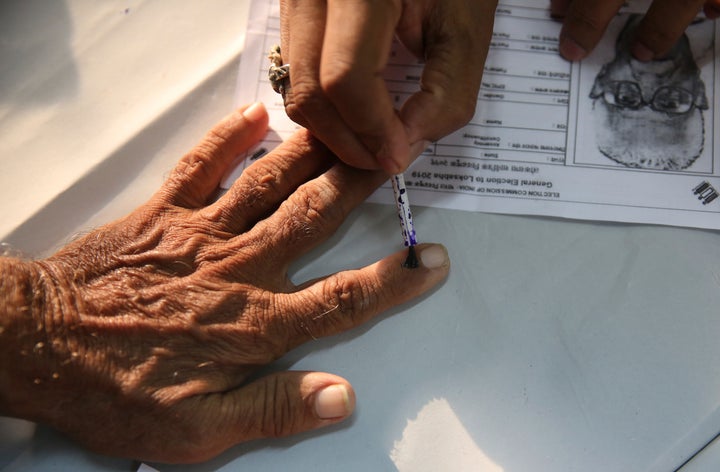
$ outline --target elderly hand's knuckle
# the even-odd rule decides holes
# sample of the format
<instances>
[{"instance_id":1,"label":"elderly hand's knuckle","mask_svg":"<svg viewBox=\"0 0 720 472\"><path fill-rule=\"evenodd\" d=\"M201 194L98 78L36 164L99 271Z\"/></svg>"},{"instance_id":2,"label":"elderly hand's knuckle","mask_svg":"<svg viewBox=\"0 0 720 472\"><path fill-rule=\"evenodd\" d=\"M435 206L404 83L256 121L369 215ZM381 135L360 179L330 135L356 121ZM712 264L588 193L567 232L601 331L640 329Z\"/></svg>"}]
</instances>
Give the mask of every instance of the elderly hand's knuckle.
<instances>
[{"instance_id":1,"label":"elderly hand's knuckle","mask_svg":"<svg viewBox=\"0 0 720 472\"><path fill-rule=\"evenodd\" d=\"M174 184L184 184L188 182L197 180L202 181L206 180L214 174L215 159L224 143L226 139L211 130L202 142L197 145L187 154L186 154L175 167L168 179L168 183L172 186Z\"/></svg>"},{"instance_id":2,"label":"elderly hand's knuckle","mask_svg":"<svg viewBox=\"0 0 720 472\"><path fill-rule=\"evenodd\" d=\"M376 306L376 300L371 285L368 280L356 274L352 276L339 274L334 278L333 283L326 285L326 298L337 305L340 311L345 316L338 319L346 319L353 324L363 318L366 314L375 310Z\"/></svg>"},{"instance_id":3,"label":"elderly hand's knuckle","mask_svg":"<svg viewBox=\"0 0 720 472\"><path fill-rule=\"evenodd\" d=\"M337 211L337 207L332 204L336 199L336 190L326 185L315 185L313 186L307 186L304 190L304 200L303 205L306 209L306 213L311 216L320 220L324 220L331 216Z\"/></svg>"},{"instance_id":4,"label":"elderly hand's knuckle","mask_svg":"<svg viewBox=\"0 0 720 472\"><path fill-rule=\"evenodd\" d=\"M254 296L246 303L254 309L244 315L242 320L243 330L248 339L257 362L271 362L287 352L288 348L286 328L288 324L287 318L291 312L286 306L281 305L279 299L268 294Z\"/></svg>"},{"instance_id":5,"label":"elderly hand's knuckle","mask_svg":"<svg viewBox=\"0 0 720 472\"><path fill-rule=\"evenodd\" d=\"M238 191L239 197L242 197L243 204L249 208L253 208L258 207L263 208L267 206L274 200L274 195L279 194L278 185L278 176L279 172L276 166L271 164L266 164L249 172ZM234 212L238 210L232 208L227 208L227 211Z\"/></svg>"},{"instance_id":6,"label":"elderly hand's knuckle","mask_svg":"<svg viewBox=\"0 0 720 472\"><path fill-rule=\"evenodd\" d=\"M325 236L335 228L333 221L337 220L336 216L339 210L336 205L329 204L333 199L327 188L319 186L314 186L303 189L302 198L298 200L286 227L287 237L294 241L313 239Z\"/></svg>"},{"instance_id":7,"label":"elderly hand's knuckle","mask_svg":"<svg viewBox=\"0 0 720 472\"><path fill-rule=\"evenodd\" d=\"M213 129L208 132L200 143L196 145L188 156L188 167L193 170L193 174L196 172L203 172L213 161L215 156L219 154L228 139L217 130Z\"/></svg>"}]
</instances>

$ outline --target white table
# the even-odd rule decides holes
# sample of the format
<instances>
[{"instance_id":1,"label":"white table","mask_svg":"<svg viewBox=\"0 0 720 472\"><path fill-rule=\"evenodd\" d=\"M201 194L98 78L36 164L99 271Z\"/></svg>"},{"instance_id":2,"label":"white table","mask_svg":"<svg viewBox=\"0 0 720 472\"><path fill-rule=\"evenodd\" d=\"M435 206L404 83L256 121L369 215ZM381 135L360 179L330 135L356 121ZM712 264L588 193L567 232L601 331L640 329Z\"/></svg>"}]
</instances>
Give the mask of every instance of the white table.
<instances>
[{"instance_id":1,"label":"white table","mask_svg":"<svg viewBox=\"0 0 720 472\"><path fill-rule=\"evenodd\" d=\"M351 380L358 394L358 408L352 419L333 428L281 440L256 442L235 447L209 463L183 467L151 464L160 470L469 470L540 471L672 470L684 463L683 472L720 469L720 439L692 458L720 432L720 236L715 232L666 227L594 223L416 208L415 218L420 240L444 242L454 262L449 279L430 295L392 311L359 330L306 345L280 360L278 366L334 372ZM15 0L0 5L0 194L1 198L0 239L32 255L48 254L76 233L125 214L148 198L177 159L233 106L237 66L246 18L246 2L228 0L163 2L159 0L50 2ZM137 463L90 454L46 427L8 419L0 421L0 470L132 470ZM398 238L393 207L366 204L348 220L337 236L298 265L297 280L369 263L398 248L387 245Z\"/></svg>"}]
</instances>

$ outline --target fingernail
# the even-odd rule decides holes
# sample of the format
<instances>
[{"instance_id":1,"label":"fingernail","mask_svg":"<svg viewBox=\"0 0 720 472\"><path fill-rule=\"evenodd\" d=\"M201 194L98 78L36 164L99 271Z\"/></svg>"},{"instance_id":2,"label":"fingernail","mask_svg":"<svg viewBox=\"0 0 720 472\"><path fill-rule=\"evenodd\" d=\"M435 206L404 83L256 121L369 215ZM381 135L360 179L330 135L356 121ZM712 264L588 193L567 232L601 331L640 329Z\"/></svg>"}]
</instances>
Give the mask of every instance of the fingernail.
<instances>
[{"instance_id":1,"label":"fingernail","mask_svg":"<svg viewBox=\"0 0 720 472\"><path fill-rule=\"evenodd\" d=\"M635 42L631 47L631 54L638 60L642 62L648 62L653 60L655 55L652 51L640 42Z\"/></svg>"},{"instance_id":2,"label":"fingernail","mask_svg":"<svg viewBox=\"0 0 720 472\"><path fill-rule=\"evenodd\" d=\"M568 37L561 37L559 45L559 49L561 56L570 61L578 61L582 59L587 55L587 51L572 39Z\"/></svg>"},{"instance_id":3,"label":"fingernail","mask_svg":"<svg viewBox=\"0 0 720 472\"><path fill-rule=\"evenodd\" d=\"M354 401L345 385L338 384L329 386L316 393L314 407L316 416L322 419L332 419L345 417L352 413L354 406Z\"/></svg>"},{"instance_id":4,"label":"fingernail","mask_svg":"<svg viewBox=\"0 0 720 472\"><path fill-rule=\"evenodd\" d=\"M376 156L377 161L380 166L383 170L389 174L397 174L403 171L404 167L396 160L389 154L386 152L384 147Z\"/></svg>"},{"instance_id":5,"label":"fingernail","mask_svg":"<svg viewBox=\"0 0 720 472\"><path fill-rule=\"evenodd\" d=\"M433 244L422 249L419 253L419 257L424 267L431 269L441 268L449 265L449 257L446 249L444 246L437 244Z\"/></svg>"},{"instance_id":6,"label":"fingernail","mask_svg":"<svg viewBox=\"0 0 720 472\"><path fill-rule=\"evenodd\" d=\"M242 113L243 117L250 121L259 121L264 118L267 112L266 111L263 102L255 102L250 106Z\"/></svg>"},{"instance_id":7,"label":"fingernail","mask_svg":"<svg viewBox=\"0 0 720 472\"><path fill-rule=\"evenodd\" d=\"M426 140L422 140L414 143L410 146L410 150L409 154L410 158L410 162L413 162L415 160L430 146L431 142Z\"/></svg>"}]
</instances>

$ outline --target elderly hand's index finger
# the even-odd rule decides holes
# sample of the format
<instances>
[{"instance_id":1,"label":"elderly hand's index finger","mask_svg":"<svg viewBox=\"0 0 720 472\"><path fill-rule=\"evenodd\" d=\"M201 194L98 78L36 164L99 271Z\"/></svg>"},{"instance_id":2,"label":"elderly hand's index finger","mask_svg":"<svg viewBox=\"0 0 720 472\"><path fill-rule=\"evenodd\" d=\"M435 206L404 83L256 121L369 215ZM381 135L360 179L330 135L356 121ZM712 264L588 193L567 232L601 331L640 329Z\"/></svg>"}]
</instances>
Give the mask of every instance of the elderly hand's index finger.
<instances>
[{"instance_id":1,"label":"elderly hand's index finger","mask_svg":"<svg viewBox=\"0 0 720 472\"><path fill-rule=\"evenodd\" d=\"M293 293L277 295L277 303L286 308L286 316L277 320L288 334L287 345L293 348L311 339L334 335L359 326L385 310L406 302L426 292L446 278L450 270L450 261L446 247L441 245L424 243L416 246L419 263L419 268L409 269L402 265L407 256L407 249L403 249L372 264L358 269L343 271L309 282Z\"/></svg>"}]
</instances>

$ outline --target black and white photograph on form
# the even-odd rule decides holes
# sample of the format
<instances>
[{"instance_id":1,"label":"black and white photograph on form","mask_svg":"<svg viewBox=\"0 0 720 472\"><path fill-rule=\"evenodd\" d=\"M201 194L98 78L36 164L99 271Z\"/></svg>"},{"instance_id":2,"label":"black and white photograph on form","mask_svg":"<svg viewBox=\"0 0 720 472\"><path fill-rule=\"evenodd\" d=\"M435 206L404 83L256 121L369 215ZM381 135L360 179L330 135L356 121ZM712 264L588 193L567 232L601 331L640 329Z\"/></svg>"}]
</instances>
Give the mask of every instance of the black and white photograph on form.
<instances>
[{"instance_id":1,"label":"black and white photograph on form","mask_svg":"<svg viewBox=\"0 0 720 472\"><path fill-rule=\"evenodd\" d=\"M616 166L641 170L713 173L713 113L708 95L713 89L713 71L714 29L711 21L697 19L666 56L649 62L641 62L634 59L629 51L635 29L641 17L634 14L618 17L612 26L616 31L592 58L581 65L581 84L592 85L590 90L580 90L578 101L579 115L588 117L584 124L578 124L575 163L604 166ZM595 80L588 80L591 73Z\"/></svg>"}]
</instances>

